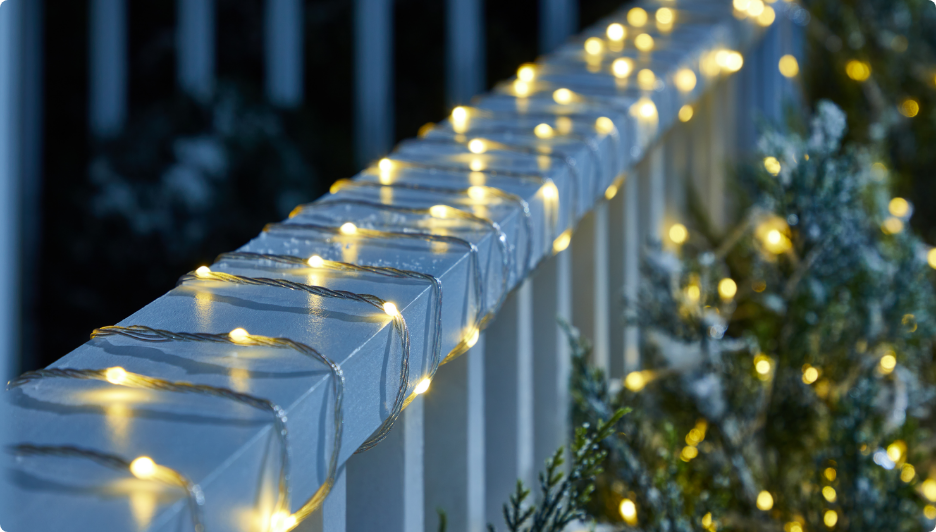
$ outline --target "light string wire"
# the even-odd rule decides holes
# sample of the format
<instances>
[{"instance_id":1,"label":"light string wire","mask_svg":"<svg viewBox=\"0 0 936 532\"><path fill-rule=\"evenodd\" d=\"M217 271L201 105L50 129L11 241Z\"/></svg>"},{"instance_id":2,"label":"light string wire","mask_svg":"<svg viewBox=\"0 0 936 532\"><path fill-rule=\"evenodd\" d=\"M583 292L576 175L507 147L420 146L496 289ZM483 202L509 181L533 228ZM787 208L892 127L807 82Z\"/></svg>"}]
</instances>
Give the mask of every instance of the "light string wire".
<instances>
[{"instance_id":1,"label":"light string wire","mask_svg":"<svg viewBox=\"0 0 936 532\"><path fill-rule=\"evenodd\" d=\"M288 435L285 412L277 405L268 400L224 388L207 385L165 380L130 372L118 367L103 369L93 369L53 368L27 372L8 384L7 390L19 388L34 382L51 379L95 380L107 382L113 385L131 388L209 396L231 400L271 414L273 416L275 433L279 442L281 453L280 473L278 483L278 498L276 506L278 512L289 506L289 490L287 477L290 467L288 448Z\"/></svg>"},{"instance_id":2,"label":"light string wire","mask_svg":"<svg viewBox=\"0 0 936 532\"><path fill-rule=\"evenodd\" d=\"M484 226L493 232L502 258L501 263L502 276L501 287L497 300L491 313L495 313L500 309L508 294L508 284L512 258L509 249L506 235L497 223L490 220L453 207L446 207L446 219L451 213L453 219L470 221ZM300 215L306 212L335 205L355 205L379 210L419 215L439 219L433 215L430 208L417 208L397 206L362 200L325 198L327 199L312 204L300 205L291 213L291 217Z\"/></svg>"},{"instance_id":3,"label":"light string wire","mask_svg":"<svg viewBox=\"0 0 936 532\"><path fill-rule=\"evenodd\" d=\"M441 361L441 316L443 297L441 281L433 275L409 270L403 270L395 268L360 265L345 262L326 260L316 255L308 259L296 256L247 252L228 252L220 254L216 259L215 263L234 261L270 262L276 265L290 265L316 269L353 273L365 273L397 279L411 279L425 281L429 283L434 294L435 306L435 319L433 325L432 358L430 372L430 376L434 376Z\"/></svg>"},{"instance_id":4,"label":"light string wire","mask_svg":"<svg viewBox=\"0 0 936 532\"><path fill-rule=\"evenodd\" d=\"M343 412L344 376L340 366L312 347L288 338L263 336L248 334L233 337L229 334L175 332L140 325L110 326L95 329L91 335L92 339L114 336L121 336L145 342L159 343L176 341L189 342L203 342L225 344L240 346L253 346L292 349L324 364L330 369L333 385L334 408L333 413L335 430L333 436L333 447L329 458L325 481L302 507L290 516L298 524L320 507L331 490L337 475L338 460L343 434Z\"/></svg>"},{"instance_id":5,"label":"light string wire","mask_svg":"<svg viewBox=\"0 0 936 532\"><path fill-rule=\"evenodd\" d=\"M523 216L524 230L526 234L526 252L524 275L528 274L532 269L532 243L534 234L532 223L532 217L529 203L518 195L504 191L498 188L485 185L477 185L467 188L452 188L438 187L409 183L391 183L387 184L357 180L340 180L335 192L346 189L365 188L378 189L409 190L442 194L460 194L472 199L471 194L473 188L481 189L485 194L516 203L520 208ZM459 206L447 205L453 208L461 210Z\"/></svg>"},{"instance_id":6,"label":"light string wire","mask_svg":"<svg viewBox=\"0 0 936 532\"><path fill-rule=\"evenodd\" d=\"M502 142L487 139L483 140L493 146L492 151L503 151L521 154L521 155L544 156L561 163L568 168L571 177L573 194L571 200L574 206L578 204L579 186L581 182L581 177L575 159L569 154L556 150L549 153L544 153L533 147L527 146L510 144ZM454 137L452 138L425 137L418 140L421 144L457 145L466 145L468 140L462 141Z\"/></svg>"},{"instance_id":7,"label":"light string wire","mask_svg":"<svg viewBox=\"0 0 936 532\"><path fill-rule=\"evenodd\" d=\"M42 457L75 458L88 460L117 471L132 473L131 468L132 463L119 456L88 449L72 446L46 446L27 444L21 444L8 447L8 451L12 454L19 457L27 457L38 456ZM157 464L153 480L169 485L182 488L186 491L192 524L195 532L204 532L205 528L202 515L202 508L204 504L204 496L201 488L173 469Z\"/></svg>"},{"instance_id":8,"label":"light string wire","mask_svg":"<svg viewBox=\"0 0 936 532\"><path fill-rule=\"evenodd\" d=\"M321 297L351 301L366 304L378 309L384 314L390 317L399 335L402 350L399 388L389 415L375 433L356 452L363 452L375 446L386 437L402 411L409 384L409 375L410 339L408 326L401 312L396 311L391 315L387 313L385 305L391 302L370 294L363 294L342 290L335 290L324 287L305 284L283 279L241 276L222 272L207 271L200 273L193 272L180 277L179 285L192 281L213 281L241 285L280 288L304 292Z\"/></svg>"}]
</instances>

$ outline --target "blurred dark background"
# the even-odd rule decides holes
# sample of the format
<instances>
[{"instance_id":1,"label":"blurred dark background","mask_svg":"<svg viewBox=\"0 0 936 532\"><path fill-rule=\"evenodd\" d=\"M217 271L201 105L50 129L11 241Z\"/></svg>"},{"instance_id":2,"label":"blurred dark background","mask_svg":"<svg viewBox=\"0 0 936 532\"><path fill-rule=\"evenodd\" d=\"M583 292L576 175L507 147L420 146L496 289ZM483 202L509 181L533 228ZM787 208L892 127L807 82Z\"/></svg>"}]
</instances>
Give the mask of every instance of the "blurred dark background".
<instances>
[{"instance_id":1,"label":"blurred dark background","mask_svg":"<svg viewBox=\"0 0 936 532\"><path fill-rule=\"evenodd\" d=\"M253 238L266 222L284 218L295 204L316 199L336 180L354 175L366 163L356 156L354 124L354 0L303 0L303 89L299 105L271 106L265 92L265 0L215 0L215 89L210 99L195 99L177 87L178 2L170 0L127 0L126 117L119 133L103 136L89 133L91 5L108 0L45 0L38 14L41 33L41 183L39 209L26 215L26 255L35 259L23 265L22 371L48 365L85 341L93 328L118 322L172 288L178 276ZM396 0L392 2L392 141L413 136L421 125L444 118L451 109L446 92L446 2L442 0ZM482 58L484 87L513 75L519 63L535 60L540 51L540 0L481 1L483 14ZM579 0L569 21L572 32L596 21L626 3L619 0Z\"/></svg>"}]
</instances>

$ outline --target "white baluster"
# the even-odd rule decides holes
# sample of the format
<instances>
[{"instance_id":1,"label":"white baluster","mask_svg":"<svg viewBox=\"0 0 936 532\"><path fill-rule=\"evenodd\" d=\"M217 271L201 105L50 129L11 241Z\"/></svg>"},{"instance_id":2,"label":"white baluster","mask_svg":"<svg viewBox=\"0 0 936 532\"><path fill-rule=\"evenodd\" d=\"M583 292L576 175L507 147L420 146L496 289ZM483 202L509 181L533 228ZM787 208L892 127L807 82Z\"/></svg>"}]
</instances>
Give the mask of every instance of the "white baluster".
<instances>
[{"instance_id":1,"label":"white baluster","mask_svg":"<svg viewBox=\"0 0 936 532\"><path fill-rule=\"evenodd\" d=\"M90 25L89 33L90 41L90 70L89 74L90 90L89 120L91 132L99 137L109 137L119 134L126 122L128 85L127 76L127 9L126 0L91 0L89 13Z\"/></svg>"},{"instance_id":2,"label":"white baluster","mask_svg":"<svg viewBox=\"0 0 936 532\"><path fill-rule=\"evenodd\" d=\"M392 146L394 121L393 112L393 47L392 2L388 0L355 0L355 90L356 94L355 117L356 150L358 163L364 165L388 152Z\"/></svg>"},{"instance_id":3,"label":"white baluster","mask_svg":"<svg viewBox=\"0 0 936 532\"><path fill-rule=\"evenodd\" d=\"M266 59L266 94L271 103L281 107L295 107L301 105L304 91L303 10L302 0L267 0L265 17Z\"/></svg>"},{"instance_id":4,"label":"white baluster","mask_svg":"<svg viewBox=\"0 0 936 532\"><path fill-rule=\"evenodd\" d=\"M176 46L177 54L177 74L179 86L195 98L205 101L210 99L214 90L215 76L215 0L177 0L178 25Z\"/></svg>"},{"instance_id":5,"label":"white baluster","mask_svg":"<svg viewBox=\"0 0 936 532\"><path fill-rule=\"evenodd\" d=\"M483 21L483 2L479 0L447 0L446 67L446 87L448 102L451 106L468 103L472 97L483 90L485 82L485 55Z\"/></svg>"}]
</instances>

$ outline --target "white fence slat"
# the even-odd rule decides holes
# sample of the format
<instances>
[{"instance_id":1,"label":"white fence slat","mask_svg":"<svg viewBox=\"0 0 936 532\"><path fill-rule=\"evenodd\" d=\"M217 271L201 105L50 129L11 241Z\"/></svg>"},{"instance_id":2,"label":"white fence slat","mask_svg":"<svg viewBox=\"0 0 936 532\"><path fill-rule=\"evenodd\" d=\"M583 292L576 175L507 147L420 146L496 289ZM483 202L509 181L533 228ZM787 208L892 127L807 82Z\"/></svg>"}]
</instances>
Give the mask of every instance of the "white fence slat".
<instances>
[{"instance_id":1,"label":"white fence slat","mask_svg":"<svg viewBox=\"0 0 936 532\"><path fill-rule=\"evenodd\" d=\"M99 137L109 137L119 133L126 122L128 91L127 28L127 0L91 0L89 16L90 70L89 74L90 90L89 120L91 132Z\"/></svg>"},{"instance_id":2,"label":"white fence slat","mask_svg":"<svg viewBox=\"0 0 936 532\"><path fill-rule=\"evenodd\" d=\"M392 146L394 121L392 76L393 68L393 51L392 0L355 0L355 68L355 126L357 162L363 166L387 153Z\"/></svg>"},{"instance_id":3,"label":"white fence slat","mask_svg":"<svg viewBox=\"0 0 936 532\"><path fill-rule=\"evenodd\" d=\"M346 524L348 532L369 532L377 530L389 532L407 532L423 529L424 518L423 501L423 405L422 398L417 397L404 411L385 440L375 447L366 452L352 456L346 464L347 484L347 509Z\"/></svg>"},{"instance_id":4,"label":"white fence slat","mask_svg":"<svg viewBox=\"0 0 936 532\"><path fill-rule=\"evenodd\" d=\"M625 299L632 303L636 300L638 292L640 276L639 272L641 243L639 181L639 174L632 173L626 179L621 193L623 204L623 229L619 235L623 240L623 291ZM624 374L639 369L640 364L639 341L639 329L634 326L625 326L623 330L624 344Z\"/></svg>"},{"instance_id":5,"label":"white fence slat","mask_svg":"<svg viewBox=\"0 0 936 532\"><path fill-rule=\"evenodd\" d=\"M482 532L486 531L485 512L485 490L486 486L485 463L485 366L486 333L482 332L476 345L465 355L468 365L467 391L468 403L468 440L467 463L468 470L467 485L467 532Z\"/></svg>"},{"instance_id":6,"label":"white fence slat","mask_svg":"<svg viewBox=\"0 0 936 532\"><path fill-rule=\"evenodd\" d=\"M452 106L468 103L472 97L483 90L485 83L485 56L483 18L483 2L479 0L447 0L446 65L446 87L448 103Z\"/></svg>"},{"instance_id":7,"label":"white fence slat","mask_svg":"<svg viewBox=\"0 0 936 532\"><path fill-rule=\"evenodd\" d=\"M343 466L338 472L335 482L328 496L320 509L297 527L294 532L345 532L346 528L347 502L347 479L346 470Z\"/></svg>"},{"instance_id":8,"label":"white fence slat","mask_svg":"<svg viewBox=\"0 0 936 532\"><path fill-rule=\"evenodd\" d=\"M540 53L546 53L551 52L560 45L578 29L578 0L540 0L539 7L540 18L539 27Z\"/></svg>"},{"instance_id":9,"label":"white fence slat","mask_svg":"<svg viewBox=\"0 0 936 532\"><path fill-rule=\"evenodd\" d=\"M275 105L288 108L301 105L304 91L303 8L303 0L266 0L265 27L265 39L266 93L269 101Z\"/></svg>"},{"instance_id":10,"label":"white fence slat","mask_svg":"<svg viewBox=\"0 0 936 532\"><path fill-rule=\"evenodd\" d=\"M518 338L518 374L516 387L518 414L517 460L518 464L518 478L522 479L529 486L535 483L537 469L534 463L534 399L533 304L533 284L531 279L526 279L517 290L518 306L517 332Z\"/></svg>"},{"instance_id":11,"label":"white fence slat","mask_svg":"<svg viewBox=\"0 0 936 532\"><path fill-rule=\"evenodd\" d=\"M641 230L641 248L646 242L660 240L666 206L666 186L665 143L659 143L650 149L645 159L639 167L641 204L642 209Z\"/></svg>"},{"instance_id":12,"label":"white fence slat","mask_svg":"<svg viewBox=\"0 0 936 532\"><path fill-rule=\"evenodd\" d=\"M210 99L214 90L215 78L215 41L216 31L215 0L177 0L177 9L178 23L176 49L178 83L181 88L197 99L204 101Z\"/></svg>"}]
</instances>

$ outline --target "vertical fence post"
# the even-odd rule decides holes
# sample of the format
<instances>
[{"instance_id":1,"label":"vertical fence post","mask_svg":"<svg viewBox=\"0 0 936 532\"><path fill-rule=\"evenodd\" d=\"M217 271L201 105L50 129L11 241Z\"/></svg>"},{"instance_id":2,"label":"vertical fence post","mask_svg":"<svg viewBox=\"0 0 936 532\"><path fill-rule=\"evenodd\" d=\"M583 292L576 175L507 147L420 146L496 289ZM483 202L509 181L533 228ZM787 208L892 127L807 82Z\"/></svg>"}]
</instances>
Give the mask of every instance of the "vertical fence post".
<instances>
[{"instance_id":1,"label":"vertical fence post","mask_svg":"<svg viewBox=\"0 0 936 532\"><path fill-rule=\"evenodd\" d=\"M633 304L637 299L639 287L639 275L641 244L639 181L639 172L634 172L626 178L621 195L623 218L623 228L621 232L623 257L622 263L623 295L628 304ZM626 325L623 329L624 360L623 361L623 374L638 370L640 365L639 344L639 329L632 325Z\"/></svg>"},{"instance_id":2,"label":"vertical fence post","mask_svg":"<svg viewBox=\"0 0 936 532\"><path fill-rule=\"evenodd\" d=\"M346 467L340 467L335 482L321 508L296 528L294 532L345 532L346 528L347 502L347 482Z\"/></svg>"},{"instance_id":3,"label":"vertical fence post","mask_svg":"<svg viewBox=\"0 0 936 532\"><path fill-rule=\"evenodd\" d=\"M446 63L446 81L448 104L452 106L468 103L472 97L483 90L485 82L484 70L485 60L483 18L483 2L479 0L447 0Z\"/></svg>"},{"instance_id":4,"label":"vertical fence post","mask_svg":"<svg viewBox=\"0 0 936 532\"><path fill-rule=\"evenodd\" d=\"M424 405L422 397L417 397L406 408L386 439L369 451L354 455L346 462L347 486L347 530L351 532L369 532L377 530L388 532L407 532L424 529L423 447Z\"/></svg>"},{"instance_id":5,"label":"vertical fence post","mask_svg":"<svg viewBox=\"0 0 936 532\"><path fill-rule=\"evenodd\" d=\"M467 465L468 469L467 488L468 503L467 508L467 532L482 532L486 530L485 499L486 480L485 429L485 371L486 333L481 333L478 342L468 354L468 454Z\"/></svg>"},{"instance_id":6,"label":"vertical fence post","mask_svg":"<svg viewBox=\"0 0 936 532\"><path fill-rule=\"evenodd\" d=\"M593 345L591 362L597 367L609 372L610 368L610 339L609 250L608 226L609 222L608 203L600 199L592 211L580 221L572 242L572 264L573 276L572 299L573 305L572 322Z\"/></svg>"},{"instance_id":7,"label":"vertical fence post","mask_svg":"<svg viewBox=\"0 0 936 532\"><path fill-rule=\"evenodd\" d=\"M303 0L266 0L265 24L266 94L272 104L285 108L296 107L302 104L304 87L303 48Z\"/></svg>"},{"instance_id":8,"label":"vertical fence post","mask_svg":"<svg viewBox=\"0 0 936 532\"><path fill-rule=\"evenodd\" d=\"M127 0L91 0L89 13L90 23L89 39L90 45L90 128L92 133L99 138L111 137L120 133L126 121L127 109L128 76L127 71Z\"/></svg>"},{"instance_id":9,"label":"vertical fence post","mask_svg":"<svg viewBox=\"0 0 936 532\"><path fill-rule=\"evenodd\" d=\"M578 0L540 0L539 40L541 53L547 53L552 51L578 30Z\"/></svg>"},{"instance_id":10,"label":"vertical fence post","mask_svg":"<svg viewBox=\"0 0 936 532\"><path fill-rule=\"evenodd\" d=\"M392 146L394 121L393 114L392 63L393 51L392 22L392 0L355 0L355 89L356 93L355 118L357 162L363 166L388 152Z\"/></svg>"},{"instance_id":11,"label":"vertical fence post","mask_svg":"<svg viewBox=\"0 0 936 532\"><path fill-rule=\"evenodd\" d=\"M533 295L534 307L533 326L536 333L534 337L534 426L535 432L534 463L537 468L542 468L545 460L551 456L559 446L565 444L569 433L569 398L570 356L569 343L565 333L558 326L557 317L571 322L572 268L571 251L567 250L543 262L538 268L533 279Z\"/></svg>"},{"instance_id":12,"label":"vertical fence post","mask_svg":"<svg viewBox=\"0 0 936 532\"><path fill-rule=\"evenodd\" d=\"M215 62L215 0L177 0L178 23L176 48L178 84L180 88L198 100L205 101L210 99L214 90Z\"/></svg>"}]
</instances>

